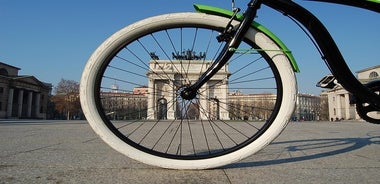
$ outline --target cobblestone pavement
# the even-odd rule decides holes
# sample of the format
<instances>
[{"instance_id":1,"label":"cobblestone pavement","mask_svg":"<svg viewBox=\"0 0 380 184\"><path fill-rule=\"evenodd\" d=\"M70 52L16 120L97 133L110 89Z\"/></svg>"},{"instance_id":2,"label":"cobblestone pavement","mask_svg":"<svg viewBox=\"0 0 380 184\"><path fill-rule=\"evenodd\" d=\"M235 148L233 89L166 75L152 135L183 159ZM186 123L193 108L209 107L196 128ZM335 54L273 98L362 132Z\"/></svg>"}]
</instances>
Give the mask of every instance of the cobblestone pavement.
<instances>
[{"instance_id":1,"label":"cobblestone pavement","mask_svg":"<svg viewBox=\"0 0 380 184\"><path fill-rule=\"evenodd\" d=\"M96 136L86 121L47 121L25 120L0 120L0 183L235 183L345 183L380 183L380 126L362 122L291 122L284 132L270 145L258 153L240 162L220 168L208 170L170 170L149 166L130 159L120 154L112 149Z\"/></svg>"}]
</instances>

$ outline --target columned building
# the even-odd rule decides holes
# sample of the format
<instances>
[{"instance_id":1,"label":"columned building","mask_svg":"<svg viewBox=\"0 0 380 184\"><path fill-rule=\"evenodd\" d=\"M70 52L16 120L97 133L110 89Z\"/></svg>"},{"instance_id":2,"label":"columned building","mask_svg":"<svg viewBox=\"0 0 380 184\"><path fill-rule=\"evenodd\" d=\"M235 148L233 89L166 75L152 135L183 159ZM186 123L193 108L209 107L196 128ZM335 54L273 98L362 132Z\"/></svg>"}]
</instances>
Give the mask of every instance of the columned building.
<instances>
[{"instance_id":1,"label":"columned building","mask_svg":"<svg viewBox=\"0 0 380 184\"><path fill-rule=\"evenodd\" d=\"M33 76L18 75L19 68L0 62L0 118L29 118L46 119L47 106L49 95L51 92L52 84L43 83Z\"/></svg>"},{"instance_id":2,"label":"columned building","mask_svg":"<svg viewBox=\"0 0 380 184\"><path fill-rule=\"evenodd\" d=\"M332 89L322 92L328 96L329 119L334 121L339 120L346 120L351 119L355 120L360 119L359 115L356 113L356 109L355 104L350 104L351 94L347 91L339 84L336 84ZM360 82L364 84L376 80L380 80L380 65L368 68L355 72L357 73L357 77ZM374 117L379 117L380 115L379 113L371 115Z\"/></svg>"}]
</instances>

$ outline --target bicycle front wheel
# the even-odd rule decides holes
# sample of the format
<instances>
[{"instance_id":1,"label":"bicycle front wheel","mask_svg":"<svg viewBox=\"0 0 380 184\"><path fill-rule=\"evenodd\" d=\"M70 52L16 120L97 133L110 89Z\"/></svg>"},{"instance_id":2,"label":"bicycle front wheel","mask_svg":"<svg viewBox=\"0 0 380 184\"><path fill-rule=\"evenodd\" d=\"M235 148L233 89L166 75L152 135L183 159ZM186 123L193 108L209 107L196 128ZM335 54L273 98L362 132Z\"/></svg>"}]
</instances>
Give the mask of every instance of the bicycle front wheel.
<instances>
[{"instance_id":1,"label":"bicycle front wheel","mask_svg":"<svg viewBox=\"0 0 380 184\"><path fill-rule=\"evenodd\" d=\"M225 66L199 90L193 99L185 99L181 97L181 91L196 81L199 77L216 58L224 44L217 41L216 37L224 28L229 20L221 17L198 13L176 13L149 18L128 26L117 32L100 45L90 58L83 72L80 85L80 94L82 107L88 121L97 134L114 149L132 158L148 164L167 168L182 169L202 169L222 166L242 159L260 150L278 136L289 120L295 106L296 90L296 83L293 71L287 58L277 45L269 37L252 27L235 54Z\"/></svg>"}]
</instances>

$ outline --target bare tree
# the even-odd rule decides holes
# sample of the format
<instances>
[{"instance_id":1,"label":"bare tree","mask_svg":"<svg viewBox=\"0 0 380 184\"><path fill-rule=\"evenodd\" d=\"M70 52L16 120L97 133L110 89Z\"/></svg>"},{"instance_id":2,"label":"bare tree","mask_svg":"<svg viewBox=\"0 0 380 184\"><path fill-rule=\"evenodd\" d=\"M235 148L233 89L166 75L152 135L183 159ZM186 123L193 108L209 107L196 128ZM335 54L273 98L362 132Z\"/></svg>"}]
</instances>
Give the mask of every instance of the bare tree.
<instances>
[{"instance_id":1,"label":"bare tree","mask_svg":"<svg viewBox=\"0 0 380 184\"><path fill-rule=\"evenodd\" d=\"M66 116L66 119L69 120L74 118L74 116L78 116L81 111L81 109L79 99L79 83L73 80L71 80L61 79L61 80L58 84L54 89L54 94L51 99L54 104L55 108L55 109L60 115L61 116Z\"/></svg>"},{"instance_id":2,"label":"bare tree","mask_svg":"<svg viewBox=\"0 0 380 184\"><path fill-rule=\"evenodd\" d=\"M79 95L79 83L77 81L71 80L61 79L61 80L54 89L55 94L61 94L78 93Z\"/></svg>"}]
</instances>

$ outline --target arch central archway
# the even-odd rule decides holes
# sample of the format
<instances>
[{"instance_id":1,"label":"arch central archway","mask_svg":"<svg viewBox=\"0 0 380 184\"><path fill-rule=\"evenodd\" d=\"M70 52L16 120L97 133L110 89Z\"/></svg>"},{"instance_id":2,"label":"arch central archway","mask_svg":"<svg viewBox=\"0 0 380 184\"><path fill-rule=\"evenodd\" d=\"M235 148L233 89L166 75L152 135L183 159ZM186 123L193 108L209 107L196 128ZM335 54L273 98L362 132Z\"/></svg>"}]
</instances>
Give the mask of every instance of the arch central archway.
<instances>
[{"instance_id":1,"label":"arch central archway","mask_svg":"<svg viewBox=\"0 0 380 184\"><path fill-rule=\"evenodd\" d=\"M167 100L164 98L160 98L157 102L157 108L158 112L157 115L157 119L167 119Z\"/></svg>"}]
</instances>

